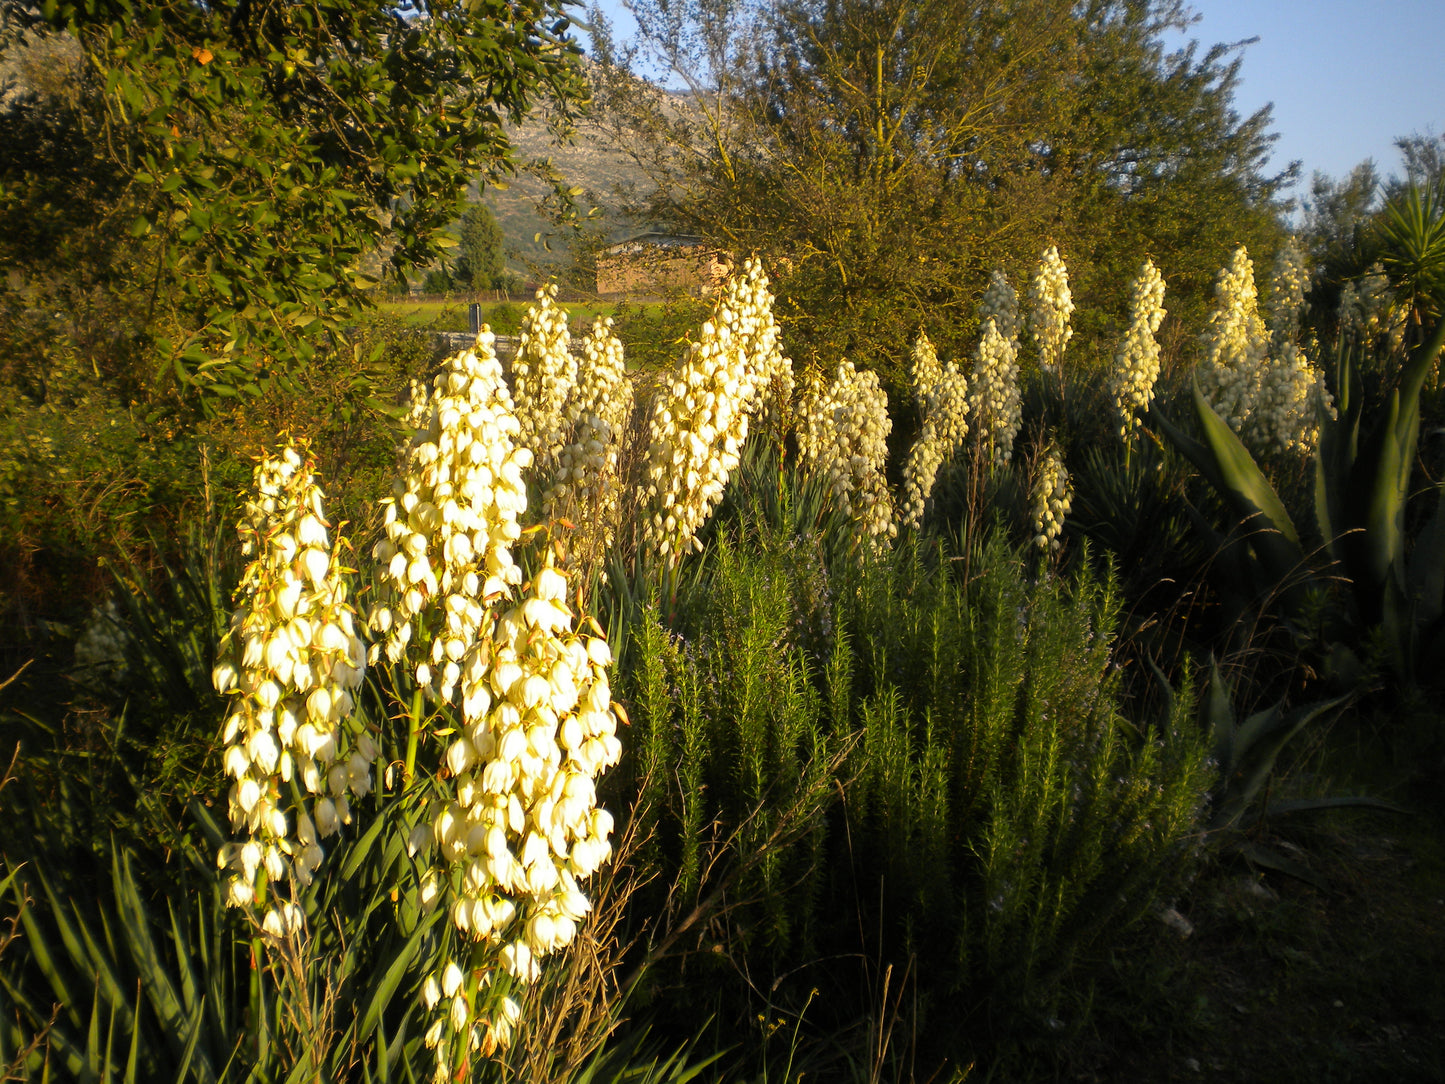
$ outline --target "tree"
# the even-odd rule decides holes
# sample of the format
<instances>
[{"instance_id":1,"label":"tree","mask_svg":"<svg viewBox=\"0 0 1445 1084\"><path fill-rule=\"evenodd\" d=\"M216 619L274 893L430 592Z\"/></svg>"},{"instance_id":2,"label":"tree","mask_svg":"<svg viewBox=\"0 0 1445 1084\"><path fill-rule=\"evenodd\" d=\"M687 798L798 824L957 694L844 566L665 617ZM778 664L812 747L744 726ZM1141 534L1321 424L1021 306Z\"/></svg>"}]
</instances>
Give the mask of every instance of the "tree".
<instances>
[{"instance_id":1,"label":"tree","mask_svg":"<svg viewBox=\"0 0 1445 1084\"><path fill-rule=\"evenodd\" d=\"M154 372L172 373L182 384L225 395L251 393L312 355L318 341L353 318L378 272L395 278L436 261L448 243L446 231L465 185L511 171L515 156L505 127L545 100L563 124L586 92L560 0L323 0L303 5L264 0L25 2L2 0L12 39L66 39L79 55L63 95L22 94L0 121L0 259L23 280L0 308L21 323L40 311L72 314L48 333L70 340L100 374L114 364L126 370L129 393L155 385ZM49 141L17 142L16 133L49 131ZM119 354L150 361L147 368L112 360Z\"/></svg>"},{"instance_id":2,"label":"tree","mask_svg":"<svg viewBox=\"0 0 1445 1084\"><path fill-rule=\"evenodd\" d=\"M952 0L922 5L900 0L788 0L774 7L722 0L638 1L632 6L645 40L632 54L612 43L599 52L596 98L654 183L649 214L727 247L785 257L790 270L778 278L779 303L797 352L851 356L883 371L891 391L903 389L905 352L920 324L946 350L960 356L975 332L974 301L995 266L1021 282L1049 242L1082 271L1078 330L1111 342L1136 265L1149 254L1169 280L1174 312L1202 311L1214 273L1241 240L1267 253L1281 234L1276 194L1292 174L1267 175L1269 109L1241 119L1231 108L1240 60L1233 46L1165 52L1163 33L1188 26L1187 11L1175 0ZM667 70L680 92L664 95L627 74L629 70Z\"/></svg>"},{"instance_id":3,"label":"tree","mask_svg":"<svg viewBox=\"0 0 1445 1084\"><path fill-rule=\"evenodd\" d=\"M457 284L473 293L502 288L507 277L503 231L491 210L484 202L468 206L460 221L459 254L452 278Z\"/></svg>"}]
</instances>

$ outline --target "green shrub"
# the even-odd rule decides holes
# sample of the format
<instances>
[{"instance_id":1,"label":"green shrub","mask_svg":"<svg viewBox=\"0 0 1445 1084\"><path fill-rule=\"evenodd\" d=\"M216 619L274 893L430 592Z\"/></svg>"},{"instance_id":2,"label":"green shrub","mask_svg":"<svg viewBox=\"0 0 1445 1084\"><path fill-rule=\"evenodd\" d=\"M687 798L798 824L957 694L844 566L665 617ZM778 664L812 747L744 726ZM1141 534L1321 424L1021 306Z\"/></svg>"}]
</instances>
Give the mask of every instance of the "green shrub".
<instances>
[{"instance_id":1,"label":"green shrub","mask_svg":"<svg viewBox=\"0 0 1445 1084\"><path fill-rule=\"evenodd\" d=\"M824 973L848 990L859 953L912 973L926 1007L963 1009L968 1027L939 1029L958 1041L951 1054L965 1056L1050 1018L1084 962L1188 874L1209 780L1204 739L1195 727L1187 691L1158 723L1127 718L1113 651L1120 601L1112 576L1028 579L1022 560L996 536L971 556L967 583L951 553L936 545L901 546L891 555L824 566L817 537L741 516L713 538L696 588L679 593L667 626L654 605L634 627L628 694L633 723L633 782L653 840L648 858L659 878L639 915L650 916L652 947L696 952L653 979L686 1002L688 970L736 967L779 1002L802 1001ZM758 1005L735 1005L706 983L703 998L715 1011L754 1015ZM870 1006L839 997L826 1009L843 1021L866 1017ZM693 927L677 936L676 924L691 915Z\"/></svg>"}]
</instances>

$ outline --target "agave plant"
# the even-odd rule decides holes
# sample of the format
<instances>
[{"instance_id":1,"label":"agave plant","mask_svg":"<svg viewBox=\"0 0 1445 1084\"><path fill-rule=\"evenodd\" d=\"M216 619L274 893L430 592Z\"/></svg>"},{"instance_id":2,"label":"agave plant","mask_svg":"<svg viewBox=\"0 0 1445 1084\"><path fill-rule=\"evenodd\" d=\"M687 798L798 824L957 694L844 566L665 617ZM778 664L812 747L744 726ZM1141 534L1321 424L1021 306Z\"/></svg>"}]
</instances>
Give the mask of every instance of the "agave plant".
<instances>
[{"instance_id":1,"label":"agave plant","mask_svg":"<svg viewBox=\"0 0 1445 1084\"><path fill-rule=\"evenodd\" d=\"M1399 678L1412 681L1422 672L1423 651L1436 652L1445 644L1441 634L1445 603L1445 488L1436 486L1436 510L1408 553L1405 514L1420 432L1421 393L1427 376L1445 345L1445 319L1437 319L1422 342L1411 351L1381 416L1366 422L1353 349L1342 345L1336 358L1337 419L1323 418L1321 441L1315 456L1315 518L1322 546L1353 584L1359 634L1379 626L1388 647L1390 664ZM1252 456L1195 387L1193 402L1203 441L1193 439L1156 409L1151 415L1159 427L1214 488L1239 522L1248 526L1248 559L1236 571L1260 585L1281 587L1286 615L1300 615L1309 601L1305 586L1312 565L1301 535L1279 495Z\"/></svg>"},{"instance_id":2,"label":"agave plant","mask_svg":"<svg viewBox=\"0 0 1445 1084\"><path fill-rule=\"evenodd\" d=\"M1241 717L1234 708L1235 696L1215 660L1211 659L1209 684L1199 705L1200 729L1210 737L1217 776L1210 803L1209 831L1220 837L1228 837L1234 848L1250 861L1325 887L1310 870L1252 837L1252 832L1269 816L1314 812L1351 805L1404 813L1400 807L1375 797L1348 795L1266 801L1268 785L1282 752L1303 732L1326 723L1348 701L1348 695L1286 708L1283 700ZM1166 679L1156 666L1155 671L1167 699L1174 697Z\"/></svg>"}]
</instances>

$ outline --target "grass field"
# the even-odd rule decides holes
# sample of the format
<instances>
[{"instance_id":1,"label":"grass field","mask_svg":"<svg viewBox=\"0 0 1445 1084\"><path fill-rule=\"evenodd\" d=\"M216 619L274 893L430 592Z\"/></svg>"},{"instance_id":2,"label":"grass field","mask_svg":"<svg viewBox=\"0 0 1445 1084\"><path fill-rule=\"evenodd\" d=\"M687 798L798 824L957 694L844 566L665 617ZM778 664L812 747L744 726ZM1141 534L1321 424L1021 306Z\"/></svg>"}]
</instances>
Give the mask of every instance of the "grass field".
<instances>
[{"instance_id":1,"label":"grass field","mask_svg":"<svg viewBox=\"0 0 1445 1084\"><path fill-rule=\"evenodd\" d=\"M402 318L409 325L427 327L439 331L468 331L468 304L462 301L409 300L380 302L376 308L381 313ZM482 319L498 334L515 334L520 327L521 318L526 306L526 299L518 301L486 303L482 304ZM618 305L612 302L565 302L560 305L567 311L570 325L577 330L584 328L597 316L615 316ZM628 306L633 313L655 307L658 303L635 303Z\"/></svg>"}]
</instances>

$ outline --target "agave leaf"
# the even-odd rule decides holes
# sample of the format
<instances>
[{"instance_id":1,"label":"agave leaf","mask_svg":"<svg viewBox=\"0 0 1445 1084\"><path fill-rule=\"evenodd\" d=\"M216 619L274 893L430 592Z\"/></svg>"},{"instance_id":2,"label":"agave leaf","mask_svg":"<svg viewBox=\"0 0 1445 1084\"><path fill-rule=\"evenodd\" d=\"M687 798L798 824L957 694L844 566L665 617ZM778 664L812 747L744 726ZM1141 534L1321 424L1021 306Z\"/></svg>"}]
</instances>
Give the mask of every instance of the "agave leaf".
<instances>
[{"instance_id":1,"label":"agave leaf","mask_svg":"<svg viewBox=\"0 0 1445 1084\"><path fill-rule=\"evenodd\" d=\"M1267 712L1251 717L1251 742L1247 745L1241 741L1236 752L1237 762L1245 767L1242 782L1237 783L1231 776L1225 797L1214 819L1214 827L1222 827L1236 822L1253 801L1272 772L1279 753L1309 723L1343 703L1349 697L1343 696L1327 701L1320 701L1295 709L1282 719L1272 719Z\"/></svg>"},{"instance_id":2,"label":"agave leaf","mask_svg":"<svg viewBox=\"0 0 1445 1084\"><path fill-rule=\"evenodd\" d=\"M1261 739L1271 733L1280 725L1283 715L1281 702L1249 716L1235 731L1235 753L1237 760L1242 761L1248 759L1251 750Z\"/></svg>"},{"instance_id":3,"label":"agave leaf","mask_svg":"<svg viewBox=\"0 0 1445 1084\"><path fill-rule=\"evenodd\" d=\"M1408 580L1416 627L1429 627L1439 619L1445 607L1445 485L1437 486L1436 506L1429 520L1416 538L1408 568Z\"/></svg>"},{"instance_id":4,"label":"agave leaf","mask_svg":"<svg viewBox=\"0 0 1445 1084\"><path fill-rule=\"evenodd\" d=\"M1329 892L1328 883L1320 876L1301 864L1260 843L1250 841L1240 844L1239 851L1250 861L1256 865L1281 872L1312 885L1322 891Z\"/></svg>"},{"instance_id":5,"label":"agave leaf","mask_svg":"<svg viewBox=\"0 0 1445 1084\"><path fill-rule=\"evenodd\" d=\"M1230 701L1230 694L1221 674L1216 660L1211 659L1211 676L1208 690L1200 705L1201 717L1201 729L1212 738L1214 745L1213 755L1218 765L1221 777L1226 779L1232 776L1235 768L1234 714Z\"/></svg>"},{"instance_id":6,"label":"agave leaf","mask_svg":"<svg viewBox=\"0 0 1445 1084\"><path fill-rule=\"evenodd\" d=\"M1340 560L1337 542L1339 533L1346 528L1345 505L1358 457L1363 398L1354 387L1357 381L1354 345L1341 342L1336 349L1335 379L1337 419L1321 418L1321 437L1314 456L1314 507L1318 531L1332 559Z\"/></svg>"},{"instance_id":7,"label":"agave leaf","mask_svg":"<svg viewBox=\"0 0 1445 1084\"><path fill-rule=\"evenodd\" d=\"M1257 530L1249 539L1274 578L1282 581L1294 573L1305 561L1299 535L1283 503L1238 437L1205 399L1196 376L1193 388L1193 399L1206 444L1216 465L1216 474L1222 481L1220 492L1242 521Z\"/></svg>"},{"instance_id":8,"label":"agave leaf","mask_svg":"<svg viewBox=\"0 0 1445 1084\"><path fill-rule=\"evenodd\" d=\"M1410 815L1413 811L1387 800L1369 796L1346 795L1332 797L1271 801L1267 811L1269 816L1305 813L1337 808L1366 808L1406 815Z\"/></svg>"},{"instance_id":9,"label":"agave leaf","mask_svg":"<svg viewBox=\"0 0 1445 1084\"><path fill-rule=\"evenodd\" d=\"M1146 662L1156 679L1164 699L1164 707L1163 716L1166 721L1173 718L1177 698L1172 685L1165 674L1152 657L1146 656Z\"/></svg>"},{"instance_id":10,"label":"agave leaf","mask_svg":"<svg viewBox=\"0 0 1445 1084\"><path fill-rule=\"evenodd\" d=\"M1403 523L1408 468L1402 460L1402 449L1398 434L1401 423L1400 391L1393 394L1375 449L1374 478L1366 499L1364 522L1364 570L1368 575L1368 584L1373 591L1379 591L1391 577L1398 575L1404 548Z\"/></svg>"}]
</instances>

